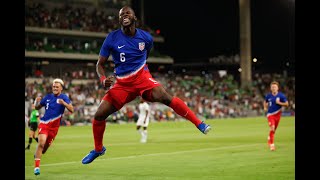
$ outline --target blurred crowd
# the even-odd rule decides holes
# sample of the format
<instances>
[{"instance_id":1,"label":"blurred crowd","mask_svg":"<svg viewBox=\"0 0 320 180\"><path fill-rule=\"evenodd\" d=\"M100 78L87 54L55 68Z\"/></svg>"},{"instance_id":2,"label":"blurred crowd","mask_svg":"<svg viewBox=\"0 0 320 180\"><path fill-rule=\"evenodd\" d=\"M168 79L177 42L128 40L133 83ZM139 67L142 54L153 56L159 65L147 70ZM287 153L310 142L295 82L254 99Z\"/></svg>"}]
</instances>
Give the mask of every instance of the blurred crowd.
<instances>
[{"instance_id":1,"label":"blurred crowd","mask_svg":"<svg viewBox=\"0 0 320 180\"><path fill-rule=\"evenodd\" d=\"M25 27L31 27L48 28L64 30L68 30L88 32L104 33L106 34L118 28L119 28L118 17L119 8L129 3L126 1L102 1L104 5L97 6L82 4L78 4L60 1L52 3L32 0L30 0L25 2ZM25 50L30 51L60 52L71 53L99 54L100 46L103 42L104 38L89 37L83 38L78 38L67 36L56 36L40 35L29 32L25 34ZM148 31L155 37L159 37L155 30L151 29L150 27L138 20L137 25L140 28ZM161 56L160 52L153 47L151 51L151 56Z\"/></svg>"},{"instance_id":2,"label":"blurred crowd","mask_svg":"<svg viewBox=\"0 0 320 180\"><path fill-rule=\"evenodd\" d=\"M229 118L264 115L263 108L264 95L269 91L269 85L271 81L276 80L280 83L280 89L288 98L290 106L285 109L292 115L294 115L295 109L295 81L294 77L288 77L282 74L261 74L257 73L253 75L252 86L245 88L241 88L240 83L233 75L229 74L223 75L213 72L201 75L195 75L183 73L173 74L169 72L151 72L154 78L162 84L172 95L180 97L201 119L208 119ZM109 0L99 1L105 3L102 5L97 5L75 4L70 1L57 0L53 1L29 0L25 2L25 26L94 32L102 32L107 33L119 27L118 20L118 11L123 5L127 5L128 1ZM75 113L66 112L62 123L65 125L78 125L90 123L99 104L106 91L101 86L96 75L94 65L89 67L77 66L72 65L64 75L60 77L65 81L65 88L64 93L68 94L75 108ZM44 36L32 36L27 34L25 41L26 50L35 51L54 51L88 53L92 53L96 54L100 51L98 45L101 44L103 39L93 39L84 41L68 39L63 39L63 37L59 37L48 39ZM28 116L31 110L31 105L37 96L43 96L51 91L52 79L56 78L41 68L37 68L35 73L26 74L25 93L25 114ZM119 123L126 122L135 122L138 118L138 98L126 105L120 110L108 118L107 121ZM173 121L183 119L170 108L162 104L156 103L151 103L151 121ZM150 32L153 36L157 36L156 32L139 21L137 26ZM150 53L155 56L160 53L154 50ZM40 109L40 114L44 113L44 109ZM108 67L112 67L111 63Z\"/></svg>"},{"instance_id":3,"label":"blurred crowd","mask_svg":"<svg viewBox=\"0 0 320 180\"><path fill-rule=\"evenodd\" d=\"M128 5L130 3L127 1L105 1L102 6L91 6L72 3L64 2L55 2L50 4L40 1L34 1L30 0L25 2L25 26L51 28L71 30L76 30L94 32L101 32L108 33L115 29L119 27L118 18L119 9L124 5ZM153 35L157 35L153 29L143 23L138 19L138 23L137 26L148 31Z\"/></svg>"},{"instance_id":4,"label":"blurred crowd","mask_svg":"<svg viewBox=\"0 0 320 180\"><path fill-rule=\"evenodd\" d=\"M264 95L270 91L269 87L271 80L276 80L280 82L280 90L285 93L288 99L290 106L284 109L292 115L294 115L295 108L295 81L294 77L284 77L279 74L255 74L253 79L252 86L245 88L241 88L239 82L234 79L233 75L226 75L222 76L217 73L206 74L205 76L199 76L179 74L171 75L168 73L159 73L152 73L155 79L163 84L166 89L173 95L180 97L197 115L200 119L210 119L229 118L253 116L259 116L264 115L263 107ZM75 81L71 76L61 77L65 82L65 88L64 93L68 94L75 108L75 113L65 112L65 124L73 125L74 124L89 124L96 111L101 99L105 94L106 90L104 90L96 78L91 79L91 81ZM53 77L43 77L39 78L27 78L25 89L25 113L29 114L31 109L31 105L37 96L43 96L51 91L52 81ZM117 112L108 117L107 121L118 123L127 122L135 122L138 118L139 113L138 108L139 100L137 99L129 103ZM151 103L151 121L173 121L183 119L173 111L170 107L157 103Z\"/></svg>"}]
</instances>

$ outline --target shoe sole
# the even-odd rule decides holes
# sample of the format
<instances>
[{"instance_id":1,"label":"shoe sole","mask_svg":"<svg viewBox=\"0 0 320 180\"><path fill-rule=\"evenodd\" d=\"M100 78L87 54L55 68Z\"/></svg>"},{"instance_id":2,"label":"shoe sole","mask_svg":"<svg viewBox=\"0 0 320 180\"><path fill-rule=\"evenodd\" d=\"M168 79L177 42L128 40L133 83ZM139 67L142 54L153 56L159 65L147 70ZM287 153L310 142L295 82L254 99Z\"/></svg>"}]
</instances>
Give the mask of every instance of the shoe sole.
<instances>
[{"instance_id":1,"label":"shoe sole","mask_svg":"<svg viewBox=\"0 0 320 180\"><path fill-rule=\"evenodd\" d=\"M206 134L212 129L211 126L209 126L205 129L204 134Z\"/></svg>"}]
</instances>

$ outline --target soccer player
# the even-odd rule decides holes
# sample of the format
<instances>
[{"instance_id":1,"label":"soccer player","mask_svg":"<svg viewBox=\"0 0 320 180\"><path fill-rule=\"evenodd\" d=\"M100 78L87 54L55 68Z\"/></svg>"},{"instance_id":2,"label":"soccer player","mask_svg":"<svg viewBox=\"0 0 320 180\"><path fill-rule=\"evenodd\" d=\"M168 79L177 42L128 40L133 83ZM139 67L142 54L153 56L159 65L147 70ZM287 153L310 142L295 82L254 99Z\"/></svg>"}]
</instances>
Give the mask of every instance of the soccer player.
<instances>
[{"instance_id":1,"label":"soccer player","mask_svg":"<svg viewBox=\"0 0 320 180\"><path fill-rule=\"evenodd\" d=\"M128 6L125 6L119 10L119 20L120 28L109 33L103 43L101 48L96 66L96 70L102 84L106 88L110 88L106 93L101 102L93 118L92 123L94 142L94 149L82 159L82 163L85 164L91 163L94 159L104 154L107 148L103 144L103 138L106 125L106 118L111 114L119 110L127 103L133 100L138 96L140 96L148 102L160 102L172 108L176 113L192 122L203 134L207 134L211 128L210 126L199 120L196 116L180 98L175 97L168 93L160 83L153 78L149 71L146 61L153 44L153 39L150 33L136 27L137 18L132 8ZM115 65L114 74L106 77L105 70L104 68L110 54L112 55L112 58ZM112 83L116 80L115 84Z\"/></svg>"},{"instance_id":2,"label":"soccer player","mask_svg":"<svg viewBox=\"0 0 320 180\"><path fill-rule=\"evenodd\" d=\"M273 81L272 83L271 81L270 88L271 92L269 93L265 96L264 107L264 111L267 112L267 116L268 122L270 129L268 139L268 144L271 151L275 151L274 136L277 128L280 121L281 116L282 106L286 106L286 108L289 104L285 95L281 92L279 92L279 84L277 81Z\"/></svg>"},{"instance_id":3,"label":"soccer player","mask_svg":"<svg viewBox=\"0 0 320 180\"><path fill-rule=\"evenodd\" d=\"M57 135L61 120L65 110L65 108L72 113L74 112L74 109L70 99L67 95L62 93L64 86L64 82L60 79L54 79L52 86L52 92L43 97L45 98L37 97L35 101L35 108L38 110L43 107L45 107L45 113L40 119L38 134L38 145L34 157L35 163L34 174L39 176L40 172L40 160L42 156L48 149Z\"/></svg>"},{"instance_id":4,"label":"soccer player","mask_svg":"<svg viewBox=\"0 0 320 180\"><path fill-rule=\"evenodd\" d=\"M139 133L140 133L141 137L140 143L146 143L147 141L147 137L148 131L147 133L147 128L149 124L150 116L150 107L148 103L142 98L140 98L140 102L138 107L139 111L139 117L136 124L136 128ZM143 127L143 130L140 128Z\"/></svg>"},{"instance_id":5,"label":"soccer player","mask_svg":"<svg viewBox=\"0 0 320 180\"><path fill-rule=\"evenodd\" d=\"M36 137L36 131L38 128L38 124L40 120L40 116L39 111L35 109L35 105L33 103L32 106L32 111L30 117L28 121L30 122L29 131L29 141L27 147L26 146L25 150L29 150L33 139L35 139L37 143L38 141L38 137Z\"/></svg>"}]
</instances>

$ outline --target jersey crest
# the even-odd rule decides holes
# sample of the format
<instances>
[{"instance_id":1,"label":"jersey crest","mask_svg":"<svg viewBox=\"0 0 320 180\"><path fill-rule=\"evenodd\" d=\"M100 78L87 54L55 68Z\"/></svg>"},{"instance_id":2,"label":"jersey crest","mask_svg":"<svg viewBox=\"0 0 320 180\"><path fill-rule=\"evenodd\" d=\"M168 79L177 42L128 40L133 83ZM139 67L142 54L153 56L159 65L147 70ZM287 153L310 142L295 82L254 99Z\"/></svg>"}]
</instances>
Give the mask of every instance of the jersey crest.
<instances>
[{"instance_id":1,"label":"jersey crest","mask_svg":"<svg viewBox=\"0 0 320 180\"><path fill-rule=\"evenodd\" d=\"M142 52L143 51L145 47L145 43L144 42L140 42L139 44L139 48Z\"/></svg>"}]
</instances>

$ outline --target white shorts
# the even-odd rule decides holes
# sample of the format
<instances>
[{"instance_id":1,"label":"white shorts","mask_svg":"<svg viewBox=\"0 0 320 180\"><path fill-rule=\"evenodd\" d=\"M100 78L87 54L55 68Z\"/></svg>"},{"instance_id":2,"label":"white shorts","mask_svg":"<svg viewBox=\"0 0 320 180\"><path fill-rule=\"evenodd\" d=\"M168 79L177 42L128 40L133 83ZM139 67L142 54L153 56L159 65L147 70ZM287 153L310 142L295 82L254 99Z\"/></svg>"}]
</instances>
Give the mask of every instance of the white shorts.
<instances>
[{"instance_id":1,"label":"white shorts","mask_svg":"<svg viewBox=\"0 0 320 180\"><path fill-rule=\"evenodd\" d=\"M145 117L141 117L141 119L139 116L139 120L138 118L136 125L138 126L147 127L149 123L149 118L147 118L145 124L144 121Z\"/></svg>"}]
</instances>

